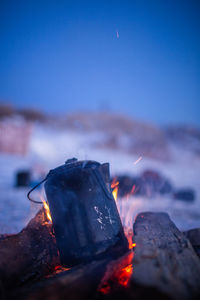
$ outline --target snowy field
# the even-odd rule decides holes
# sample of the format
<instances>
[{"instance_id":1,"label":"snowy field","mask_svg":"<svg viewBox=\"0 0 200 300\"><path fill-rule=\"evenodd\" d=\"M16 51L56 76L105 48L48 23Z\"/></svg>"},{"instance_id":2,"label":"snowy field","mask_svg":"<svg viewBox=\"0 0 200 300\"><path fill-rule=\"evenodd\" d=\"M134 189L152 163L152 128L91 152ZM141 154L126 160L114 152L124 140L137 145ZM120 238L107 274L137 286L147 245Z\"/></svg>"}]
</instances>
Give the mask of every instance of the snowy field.
<instances>
[{"instance_id":1,"label":"snowy field","mask_svg":"<svg viewBox=\"0 0 200 300\"><path fill-rule=\"evenodd\" d=\"M173 155L173 159L169 161L164 161L143 157L141 161L134 165L140 154L131 154L119 149L118 150L95 146L101 144L105 138L105 133L99 132L82 132L70 129L71 130L58 129L45 125L34 125L28 153L26 157L4 154L0 154L0 233L15 233L20 231L34 215L40 206L29 202L26 197L28 189L24 188L15 188L15 175L18 170L30 169L34 172L40 170L42 178L50 169L62 164L69 158L75 157L79 159L89 159L96 160L102 163L109 162L112 176L122 174L140 174L143 170L150 169L158 171L171 181L176 188L189 187L194 189L196 194L196 198L194 202L190 203L174 199L168 195L162 196L158 195L151 199L142 197L135 196L131 197L127 200L123 200L123 206L122 219L133 218L141 211L164 211L168 213L179 229L184 230L200 227L200 159L188 150L185 150L174 144L169 144L170 150ZM37 200L37 192L33 195Z\"/></svg>"}]
</instances>

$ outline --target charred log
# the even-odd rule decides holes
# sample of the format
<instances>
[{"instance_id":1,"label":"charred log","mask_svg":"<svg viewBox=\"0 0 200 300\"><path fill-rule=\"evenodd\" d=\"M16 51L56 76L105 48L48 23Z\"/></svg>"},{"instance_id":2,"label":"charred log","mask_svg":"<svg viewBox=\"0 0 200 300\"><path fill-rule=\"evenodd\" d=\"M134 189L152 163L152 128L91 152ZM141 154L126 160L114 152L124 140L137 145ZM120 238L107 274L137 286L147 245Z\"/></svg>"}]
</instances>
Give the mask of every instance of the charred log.
<instances>
[{"instance_id":1,"label":"charred log","mask_svg":"<svg viewBox=\"0 0 200 300\"><path fill-rule=\"evenodd\" d=\"M8 299L11 300L17 299L24 300L42 300L46 299L51 300L61 300L65 299L72 300L93 299L97 293L97 289L100 281L102 277L105 272L106 266L109 263L110 259L108 258L103 260L95 261L89 264L80 265L72 268L67 271L62 272L52 276L31 286L26 286L18 289L12 292L8 295Z\"/></svg>"},{"instance_id":2,"label":"charred log","mask_svg":"<svg viewBox=\"0 0 200 300\"><path fill-rule=\"evenodd\" d=\"M19 234L1 237L0 244L0 281L3 289L13 288L26 282L35 280L42 277L52 271L55 266L59 264L59 258L55 238L52 233L52 225L48 223L43 208L37 214Z\"/></svg>"}]
</instances>

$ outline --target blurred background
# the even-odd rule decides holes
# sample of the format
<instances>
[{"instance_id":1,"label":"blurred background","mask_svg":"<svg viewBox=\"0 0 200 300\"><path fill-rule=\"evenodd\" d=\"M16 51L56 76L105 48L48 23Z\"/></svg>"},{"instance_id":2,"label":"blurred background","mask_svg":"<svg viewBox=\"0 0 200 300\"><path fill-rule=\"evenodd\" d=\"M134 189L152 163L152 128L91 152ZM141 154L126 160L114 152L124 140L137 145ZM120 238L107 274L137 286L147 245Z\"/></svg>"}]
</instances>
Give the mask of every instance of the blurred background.
<instances>
[{"instance_id":1,"label":"blurred background","mask_svg":"<svg viewBox=\"0 0 200 300\"><path fill-rule=\"evenodd\" d=\"M166 1L151 0L113 1L109 0L81 1L42 0L38 1L20 1L1 0L0 5L0 169L0 234L19 232L40 207L29 202L26 198L27 191L45 177L50 168L56 167L69 158L92 159L102 162L110 162L111 178L119 181L118 198L123 209L122 218L126 221L126 215L133 217L140 211L166 211L181 230L200 227L200 89L200 4L198 0ZM35 192L35 200L40 196Z\"/></svg>"}]
</instances>

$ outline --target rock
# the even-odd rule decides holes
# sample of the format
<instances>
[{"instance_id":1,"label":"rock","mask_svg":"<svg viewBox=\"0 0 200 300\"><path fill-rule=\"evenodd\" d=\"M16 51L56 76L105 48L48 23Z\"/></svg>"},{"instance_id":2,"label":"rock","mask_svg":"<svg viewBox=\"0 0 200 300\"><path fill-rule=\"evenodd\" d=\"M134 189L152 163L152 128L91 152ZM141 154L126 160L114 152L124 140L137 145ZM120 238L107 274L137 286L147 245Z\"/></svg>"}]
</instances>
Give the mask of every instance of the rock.
<instances>
[{"instance_id":1,"label":"rock","mask_svg":"<svg viewBox=\"0 0 200 300\"><path fill-rule=\"evenodd\" d=\"M158 193L164 194L172 192L172 186L170 182L158 172L153 170L146 170L142 173L141 178L142 182L145 189L145 194L152 196L153 194Z\"/></svg>"},{"instance_id":2,"label":"rock","mask_svg":"<svg viewBox=\"0 0 200 300\"><path fill-rule=\"evenodd\" d=\"M165 194L170 193L174 190L170 182L164 177L159 173L153 170L147 170L143 172L141 176L133 176L123 175L117 176L117 180L119 183L119 190L118 192L120 197L123 197L133 192L134 195L141 195L147 197L151 197L155 195L156 194Z\"/></svg>"},{"instance_id":3,"label":"rock","mask_svg":"<svg viewBox=\"0 0 200 300\"><path fill-rule=\"evenodd\" d=\"M29 187L30 185L30 171L28 170L21 170L23 171L18 171L16 175L16 187Z\"/></svg>"},{"instance_id":4,"label":"rock","mask_svg":"<svg viewBox=\"0 0 200 300\"><path fill-rule=\"evenodd\" d=\"M185 201L188 202L193 202L195 199L195 191L194 193L193 189L189 189L189 188L187 189L182 189L178 190L173 194L174 198L174 199L179 200Z\"/></svg>"}]
</instances>

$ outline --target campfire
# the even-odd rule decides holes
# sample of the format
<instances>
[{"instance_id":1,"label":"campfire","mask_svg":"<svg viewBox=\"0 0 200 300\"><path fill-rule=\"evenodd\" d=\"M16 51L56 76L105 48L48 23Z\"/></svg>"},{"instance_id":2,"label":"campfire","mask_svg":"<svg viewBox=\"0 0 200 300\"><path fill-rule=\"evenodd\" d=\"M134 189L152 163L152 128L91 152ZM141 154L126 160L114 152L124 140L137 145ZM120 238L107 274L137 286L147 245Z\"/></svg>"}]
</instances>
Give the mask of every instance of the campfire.
<instances>
[{"instance_id":1,"label":"campfire","mask_svg":"<svg viewBox=\"0 0 200 300\"><path fill-rule=\"evenodd\" d=\"M117 196L120 186L117 177L110 183L109 164L103 164L93 161L78 161L72 158L62 166L50 171L44 181L46 197L41 196L42 207L37 214L19 234L0 236L0 294L3 299L118 299L144 299L151 297L158 299L194 299L200 295L200 261L191 244L185 235L178 230L167 214L146 212L139 214L133 221L133 211L131 206L127 209L127 200L133 196L137 187L133 185L130 192L123 200Z\"/></svg>"}]
</instances>

